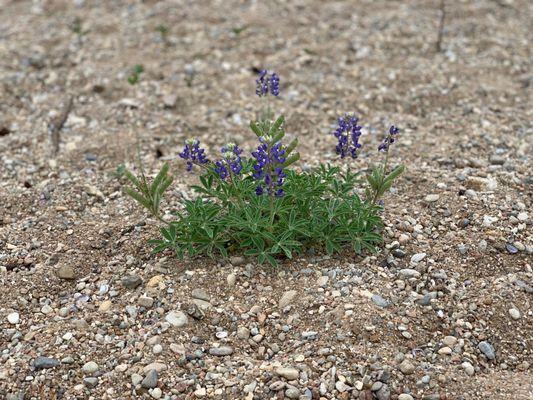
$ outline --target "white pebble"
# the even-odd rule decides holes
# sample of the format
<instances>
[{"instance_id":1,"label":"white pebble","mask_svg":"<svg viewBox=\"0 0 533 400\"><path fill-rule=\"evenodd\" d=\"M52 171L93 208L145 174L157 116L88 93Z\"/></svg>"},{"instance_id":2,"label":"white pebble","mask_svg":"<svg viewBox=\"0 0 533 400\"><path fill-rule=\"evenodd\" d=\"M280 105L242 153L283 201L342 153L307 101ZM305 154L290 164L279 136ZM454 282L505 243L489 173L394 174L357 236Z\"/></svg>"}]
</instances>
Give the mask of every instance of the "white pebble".
<instances>
[{"instance_id":1,"label":"white pebble","mask_svg":"<svg viewBox=\"0 0 533 400\"><path fill-rule=\"evenodd\" d=\"M7 317L9 323L15 325L19 323L20 319L20 317L18 313L16 312L12 312L14 313L10 313Z\"/></svg>"}]
</instances>

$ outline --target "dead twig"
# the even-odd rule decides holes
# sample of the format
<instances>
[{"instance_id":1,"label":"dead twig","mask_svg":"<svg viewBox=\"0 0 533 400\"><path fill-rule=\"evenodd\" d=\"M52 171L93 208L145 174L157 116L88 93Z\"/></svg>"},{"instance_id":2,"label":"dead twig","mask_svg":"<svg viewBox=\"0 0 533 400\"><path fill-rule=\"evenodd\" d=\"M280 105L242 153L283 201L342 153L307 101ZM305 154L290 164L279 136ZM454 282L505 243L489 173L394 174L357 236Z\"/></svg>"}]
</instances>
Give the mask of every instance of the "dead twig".
<instances>
[{"instance_id":1,"label":"dead twig","mask_svg":"<svg viewBox=\"0 0 533 400\"><path fill-rule=\"evenodd\" d=\"M60 131L68 118L68 116L71 111L73 104L73 96L70 96L65 105L60 115L56 118L51 121L48 126L51 138L53 149L53 153L57 154L59 150L60 138Z\"/></svg>"},{"instance_id":2,"label":"dead twig","mask_svg":"<svg viewBox=\"0 0 533 400\"><path fill-rule=\"evenodd\" d=\"M441 0L440 3L440 19L439 24L438 35L436 43L436 51L441 53L442 49L442 41L444 33L445 19L445 0Z\"/></svg>"}]
</instances>

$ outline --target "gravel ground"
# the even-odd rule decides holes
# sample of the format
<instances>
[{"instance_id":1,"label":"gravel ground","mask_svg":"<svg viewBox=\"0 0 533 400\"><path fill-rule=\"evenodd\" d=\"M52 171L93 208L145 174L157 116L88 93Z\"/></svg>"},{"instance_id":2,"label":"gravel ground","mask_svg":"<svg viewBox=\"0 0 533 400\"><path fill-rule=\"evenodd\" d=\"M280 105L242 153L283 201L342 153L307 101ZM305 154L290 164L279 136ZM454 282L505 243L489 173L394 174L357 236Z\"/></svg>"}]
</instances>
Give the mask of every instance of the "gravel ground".
<instances>
[{"instance_id":1,"label":"gravel ground","mask_svg":"<svg viewBox=\"0 0 533 400\"><path fill-rule=\"evenodd\" d=\"M532 399L532 203L531 50L531 1L447 1L442 51L436 51L440 1L104 1L0 1L0 399L359 399L363 400ZM379 254L360 257L348 252L332 258L317 253L285 263L276 271L237 256L219 262L203 259L182 262L169 256L152 255L145 241L157 234L157 227L121 193L121 181L113 174L120 162L132 166L137 149L149 174L155 173L164 160L169 160L177 179L166 201L169 211L190 195L186 184L194 181L177 158L180 144L190 135L198 136L214 151L231 138L249 150L255 144L246 124L260 107L254 95L254 70L265 66L280 73L282 94L272 107L286 115L289 139L297 135L301 140L302 166L334 161L334 138L328 135L339 113L354 111L364 123L362 156L354 163L361 169L378 160L375 150L388 124L396 123L403 131L392 160L405 163L409 170L385 201L386 242ZM72 107L58 137L49 133L71 99ZM138 85L129 85L126 78L136 63L145 66ZM169 28L165 38L156 29L161 23Z\"/></svg>"}]
</instances>

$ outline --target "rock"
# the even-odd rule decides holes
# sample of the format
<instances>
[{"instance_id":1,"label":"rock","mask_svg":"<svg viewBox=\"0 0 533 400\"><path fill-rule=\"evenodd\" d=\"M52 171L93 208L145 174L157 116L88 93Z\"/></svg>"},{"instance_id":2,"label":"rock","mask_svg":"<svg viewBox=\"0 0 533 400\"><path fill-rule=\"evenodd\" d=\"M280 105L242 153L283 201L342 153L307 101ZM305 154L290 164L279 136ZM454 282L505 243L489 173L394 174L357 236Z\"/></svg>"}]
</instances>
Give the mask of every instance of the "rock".
<instances>
[{"instance_id":1,"label":"rock","mask_svg":"<svg viewBox=\"0 0 533 400\"><path fill-rule=\"evenodd\" d=\"M159 388L154 388L150 394L152 398L156 399L160 399L162 396L162 390Z\"/></svg>"},{"instance_id":2,"label":"rock","mask_svg":"<svg viewBox=\"0 0 533 400\"><path fill-rule=\"evenodd\" d=\"M406 252L404 250L400 249L393 249L392 252L393 256L397 258L404 258L406 256Z\"/></svg>"},{"instance_id":3,"label":"rock","mask_svg":"<svg viewBox=\"0 0 533 400\"><path fill-rule=\"evenodd\" d=\"M282 367L278 367L275 371L276 374L290 381L298 379L299 375L299 371L295 368L289 367L286 368Z\"/></svg>"},{"instance_id":4,"label":"rock","mask_svg":"<svg viewBox=\"0 0 533 400\"><path fill-rule=\"evenodd\" d=\"M135 386L141 383L143 379L144 378L140 375L135 373L131 375L131 380L133 385Z\"/></svg>"},{"instance_id":5,"label":"rock","mask_svg":"<svg viewBox=\"0 0 533 400\"><path fill-rule=\"evenodd\" d=\"M376 398L379 400L389 400L390 398L391 393L389 387L386 385L382 385L375 393Z\"/></svg>"},{"instance_id":6,"label":"rock","mask_svg":"<svg viewBox=\"0 0 533 400\"><path fill-rule=\"evenodd\" d=\"M289 387L291 388L286 389L285 394L286 397L290 399L298 399L300 396L300 392L297 388L293 387Z\"/></svg>"},{"instance_id":7,"label":"rock","mask_svg":"<svg viewBox=\"0 0 533 400\"><path fill-rule=\"evenodd\" d=\"M415 366L410 362L406 359L399 365L400 372L401 371L403 374L408 375L412 374L415 370Z\"/></svg>"},{"instance_id":8,"label":"rock","mask_svg":"<svg viewBox=\"0 0 533 400\"><path fill-rule=\"evenodd\" d=\"M317 281L317 285L320 287L325 287L327 285L329 278L328 276L320 276Z\"/></svg>"},{"instance_id":9,"label":"rock","mask_svg":"<svg viewBox=\"0 0 533 400\"><path fill-rule=\"evenodd\" d=\"M102 302L99 307L99 312L107 312L111 309L112 303L112 301L111 300L107 300L103 302Z\"/></svg>"},{"instance_id":10,"label":"rock","mask_svg":"<svg viewBox=\"0 0 533 400\"><path fill-rule=\"evenodd\" d=\"M419 272L414 269L413 269L406 268L402 269L398 272L403 276L409 278L417 278L421 276L420 272Z\"/></svg>"},{"instance_id":11,"label":"rock","mask_svg":"<svg viewBox=\"0 0 533 400\"><path fill-rule=\"evenodd\" d=\"M205 290L197 288L192 290L192 294L191 292L193 298L202 300L206 301L210 301L210 297Z\"/></svg>"},{"instance_id":12,"label":"rock","mask_svg":"<svg viewBox=\"0 0 533 400\"><path fill-rule=\"evenodd\" d=\"M74 280L76 277L74 269L70 266L66 265L61 265L57 270L57 275L60 279L69 280Z\"/></svg>"},{"instance_id":13,"label":"rock","mask_svg":"<svg viewBox=\"0 0 533 400\"><path fill-rule=\"evenodd\" d=\"M502 155L500 155L494 154L489 157L489 161L491 165L502 165L505 163L506 159L507 158Z\"/></svg>"},{"instance_id":14,"label":"rock","mask_svg":"<svg viewBox=\"0 0 533 400\"><path fill-rule=\"evenodd\" d=\"M89 388L93 388L97 386L98 384L98 378L94 377L85 377L87 378L83 378L84 385Z\"/></svg>"},{"instance_id":15,"label":"rock","mask_svg":"<svg viewBox=\"0 0 533 400\"><path fill-rule=\"evenodd\" d=\"M141 285L142 283L142 279L137 275L126 275L122 280L122 285L127 288L130 289L134 289Z\"/></svg>"},{"instance_id":16,"label":"rock","mask_svg":"<svg viewBox=\"0 0 533 400\"><path fill-rule=\"evenodd\" d=\"M278 304L280 309L283 309L289 305L294 299L298 293L296 290L291 290L285 292L280 299Z\"/></svg>"},{"instance_id":17,"label":"rock","mask_svg":"<svg viewBox=\"0 0 533 400\"><path fill-rule=\"evenodd\" d=\"M453 348L455 345L457 341L457 338L453 336L446 336L445 338L444 336L443 342L445 345L451 348Z\"/></svg>"},{"instance_id":18,"label":"rock","mask_svg":"<svg viewBox=\"0 0 533 400\"><path fill-rule=\"evenodd\" d=\"M161 275L155 275L149 280L146 286L150 288L153 288L158 287L163 284L164 284L164 277Z\"/></svg>"},{"instance_id":19,"label":"rock","mask_svg":"<svg viewBox=\"0 0 533 400\"><path fill-rule=\"evenodd\" d=\"M203 318L205 314L203 310L195 303L188 304L186 310L188 315L189 315L195 319L199 320Z\"/></svg>"},{"instance_id":20,"label":"rock","mask_svg":"<svg viewBox=\"0 0 533 400\"><path fill-rule=\"evenodd\" d=\"M59 361L53 358L38 356L34 361L34 367L36 370L53 368L61 364L60 363Z\"/></svg>"},{"instance_id":21,"label":"rock","mask_svg":"<svg viewBox=\"0 0 533 400\"><path fill-rule=\"evenodd\" d=\"M227 277L227 283L229 287L231 287L235 286L236 280L236 275L234 273L230 273Z\"/></svg>"},{"instance_id":22,"label":"rock","mask_svg":"<svg viewBox=\"0 0 533 400\"><path fill-rule=\"evenodd\" d=\"M246 261L244 257L238 256L233 256L231 257L230 258L230 263L234 266L238 266L243 265Z\"/></svg>"},{"instance_id":23,"label":"rock","mask_svg":"<svg viewBox=\"0 0 533 400\"><path fill-rule=\"evenodd\" d=\"M159 354L161 354L163 350L163 348L161 344L157 344L153 346L152 353L156 355Z\"/></svg>"},{"instance_id":24,"label":"rock","mask_svg":"<svg viewBox=\"0 0 533 400\"><path fill-rule=\"evenodd\" d=\"M163 363L158 362L154 362L152 363L147 365L143 368L143 372L146 374L152 369L157 371L158 373L166 370L167 369L167 365Z\"/></svg>"},{"instance_id":25,"label":"rock","mask_svg":"<svg viewBox=\"0 0 533 400\"><path fill-rule=\"evenodd\" d=\"M242 326L237 329L237 336L239 339L246 340L250 337L250 330L247 328Z\"/></svg>"},{"instance_id":26,"label":"rock","mask_svg":"<svg viewBox=\"0 0 533 400\"><path fill-rule=\"evenodd\" d=\"M380 307L385 308L389 306L390 304L390 302L379 295L377 294L373 294L371 298L371 299L374 303Z\"/></svg>"},{"instance_id":27,"label":"rock","mask_svg":"<svg viewBox=\"0 0 533 400\"><path fill-rule=\"evenodd\" d=\"M443 355L451 355L452 353L452 349L450 347L446 346L444 347L443 347L438 350L438 354Z\"/></svg>"},{"instance_id":28,"label":"rock","mask_svg":"<svg viewBox=\"0 0 533 400\"><path fill-rule=\"evenodd\" d=\"M471 363L467 362L463 362L461 365L465 372L468 376L473 376L475 372L475 370Z\"/></svg>"},{"instance_id":29,"label":"rock","mask_svg":"<svg viewBox=\"0 0 533 400\"><path fill-rule=\"evenodd\" d=\"M201 387L195 391L194 392L195 397L201 398L206 396L207 395L207 391L206 388Z\"/></svg>"},{"instance_id":30,"label":"rock","mask_svg":"<svg viewBox=\"0 0 533 400\"><path fill-rule=\"evenodd\" d=\"M420 262L421 261L426 257L426 253L416 253L418 254L414 254L411 258L411 262L416 263Z\"/></svg>"},{"instance_id":31,"label":"rock","mask_svg":"<svg viewBox=\"0 0 533 400\"><path fill-rule=\"evenodd\" d=\"M479 350L490 360L494 360L496 356L494 349L490 343L486 341L481 341L478 345Z\"/></svg>"},{"instance_id":32,"label":"rock","mask_svg":"<svg viewBox=\"0 0 533 400\"><path fill-rule=\"evenodd\" d=\"M154 299L151 297L145 296L141 296L138 300L138 304L143 307L147 308L151 308L152 307L154 303Z\"/></svg>"},{"instance_id":33,"label":"rock","mask_svg":"<svg viewBox=\"0 0 533 400\"><path fill-rule=\"evenodd\" d=\"M228 346L221 346L219 347L214 347L209 349L209 354L216 356L224 356L231 355L234 351L234 349L232 347Z\"/></svg>"},{"instance_id":34,"label":"rock","mask_svg":"<svg viewBox=\"0 0 533 400\"><path fill-rule=\"evenodd\" d=\"M13 312L9 314L8 313L7 319L10 324L15 325L19 323L20 321L20 316L18 312Z\"/></svg>"},{"instance_id":35,"label":"rock","mask_svg":"<svg viewBox=\"0 0 533 400\"><path fill-rule=\"evenodd\" d=\"M398 400L413 400L413 397L409 394L407 394L403 393L398 396Z\"/></svg>"},{"instance_id":36,"label":"rock","mask_svg":"<svg viewBox=\"0 0 533 400\"><path fill-rule=\"evenodd\" d=\"M85 374L90 375L91 375L98 371L99 369L99 367L97 363L93 361L89 361L83 365L82 370Z\"/></svg>"},{"instance_id":37,"label":"rock","mask_svg":"<svg viewBox=\"0 0 533 400\"><path fill-rule=\"evenodd\" d=\"M153 369L149 371L148 372L145 377L142 381L141 386L148 389L155 388L157 385L158 378L158 374L156 370L154 369Z\"/></svg>"},{"instance_id":38,"label":"rock","mask_svg":"<svg viewBox=\"0 0 533 400\"><path fill-rule=\"evenodd\" d=\"M340 380L335 383L335 388L341 393L343 393L350 389L350 387Z\"/></svg>"},{"instance_id":39,"label":"rock","mask_svg":"<svg viewBox=\"0 0 533 400\"><path fill-rule=\"evenodd\" d=\"M163 102L165 107L168 108L174 108L176 104L177 100L177 95L175 94L168 94L163 97Z\"/></svg>"},{"instance_id":40,"label":"rock","mask_svg":"<svg viewBox=\"0 0 533 400\"><path fill-rule=\"evenodd\" d=\"M187 325L188 321L188 319L186 315L181 311L177 310L173 311L172 311L166 315L165 320L173 326L178 328Z\"/></svg>"},{"instance_id":41,"label":"rock","mask_svg":"<svg viewBox=\"0 0 533 400\"><path fill-rule=\"evenodd\" d=\"M435 202L438 201L440 196L437 194L429 194L425 197L425 201L429 203Z\"/></svg>"},{"instance_id":42,"label":"rock","mask_svg":"<svg viewBox=\"0 0 533 400\"><path fill-rule=\"evenodd\" d=\"M515 308L511 308L510 310L509 308L509 315L515 320L516 320L520 319L521 315L519 310Z\"/></svg>"}]
</instances>

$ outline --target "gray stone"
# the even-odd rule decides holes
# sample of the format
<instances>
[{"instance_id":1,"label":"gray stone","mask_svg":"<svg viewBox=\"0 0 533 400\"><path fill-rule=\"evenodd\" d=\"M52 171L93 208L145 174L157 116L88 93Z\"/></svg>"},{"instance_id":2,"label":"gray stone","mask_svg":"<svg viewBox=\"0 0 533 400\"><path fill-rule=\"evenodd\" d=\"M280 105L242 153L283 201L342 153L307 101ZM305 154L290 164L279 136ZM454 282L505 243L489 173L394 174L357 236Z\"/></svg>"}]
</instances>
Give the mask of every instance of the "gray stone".
<instances>
[{"instance_id":1,"label":"gray stone","mask_svg":"<svg viewBox=\"0 0 533 400\"><path fill-rule=\"evenodd\" d=\"M389 387L386 385L382 385L375 393L376 398L379 400L389 400L390 398L391 393Z\"/></svg>"},{"instance_id":2,"label":"gray stone","mask_svg":"<svg viewBox=\"0 0 533 400\"><path fill-rule=\"evenodd\" d=\"M275 369L275 373L280 376L290 381L298 379L299 375L299 371L295 368L289 367L285 368L283 367L279 367Z\"/></svg>"},{"instance_id":3,"label":"gray stone","mask_svg":"<svg viewBox=\"0 0 533 400\"><path fill-rule=\"evenodd\" d=\"M401 371L403 374L408 375L412 374L415 370L415 366L410 362L406 359L399 365L400 372Z\"/></svg>"},{"instance_id":4,"label":"gray stone","mask_svg":"<svg viewBox=\"0 0 533 400\"><path fill-rule=\"evenodd\" d=\"M214 347L209 349L209 354L216 356L227 356L232 354L234 350L233 349L232 347L228 346L222 346L220 347Z\"/></svg>"},{"instance_id":5,"label":"gray stone","mask_svg":"<svg viewBox=\"0 0 533 400\"><path fill-rule=\"evenodd\" d=\"M418 254L414 254L411 258L411 262L416 263L420 262L421 261L426 257L426 253L416 253Z\"/></svg>"},{"instance_id":6,"label":"gray stone","mask_svg":"<svg viewBox=\"0 0 533 400\"><path fill-rule=\"evenodd\" d=\"M60 363L59 361L53 358L38 356L34 361L34 367L36 370L53 368L61 364Z\"/></svg>"},{"instance_id":7,"label":"gray stone","mask_svg":"<svg viewBox=\"0 0 533 400\"><path fill-rule=\"evenodd\" d=\"M93 361L89 361L83 365L82 370L84 373L89 375L93 374L99 370L99 367L97 363Z\"/></svg>"},{"instance_id":8,"label":"gray stone","mask_svg":"<svg viewBox=\"0 0 533 400\"><path fill-rule=\"evenodd\" d=\"M148 389L157 387L158 375L157 370L153 369L149 371L148 372L145 377L142 381L141 386Z\"/></svg>"},{"instance_id":9,"label":"gray stone","mask_svg":"<svg viewBox=\"0 0 533 400\"><path fill-rule=\"evenodd\" d=\"M438 201L440 196L437 194L429 194L425 197L425 201L430 203Z\"/></svg>"},{"instance_id":10,"label":"gray stone","mask_svg":"<svg viewBox=\"0 0 533 400\"><path fill-rule=\"evenodd\" d=\"M76 276L74 269L70 266L66 265L61 265L57 270L57 275L60 279L69 280L73 280L77 277Z\"/></svg>"},{"instance_id":11,"label":"gray stone","mask_svg":"<svg viewBox=\"0 0 533 400\"><path fill-rule=\"evenodd\" d=\"M210 300L210 296L209 295L205 290L200 288L195 288L197 289L193 289L191 294L193 298L203 300L208 302Z\"/></svg>"},{"instance_id":12,"label":"gray stone","mask_svg":"<svg viewBox=\"0 0 533 400\"><path fill-rule=\"evenodd\" d=\"M279 301L279 308L283 309L289 305L293 301L296 296L298 292L295 290L289 290L291 291L286 291L282 296Z\"/></svg>"},{"instance_id":13,"label":"gray stone","mask_svg":"<svg viewBox=\"0 0 533 400\"><path fill-rule=\"evenodd\" d=\"M496 356L494 349L490 343L486 341L481 341L478 345L479 350L490 360L494 360Z\"/></svg>"},{"instance_id":14,"label":"gray stone","mask_svg":"<svg viewBox=\"0 0 533 400\"><path fill-rule=\"evenodd\" d=\"M176 310L172 311L166 315L165 320L173 326L179 328L185 326L188 322L188 318L182 311Z\"/></svg>"},{"instance_id":15,"label":"gray stone","mask_svg":"<svg viewBox=\"0 0 533 400\"><path fill-rule=\"evenodd\" d=\"M515 308L511 308L510 310L509 308L509 315L515 320L516 320L520 319L521 315L519 310Z\"/></svg>"},{"instance_id":16,"label":"gray stone","mask_svg":"<svg viewBox=\"0 0 533 400\"><path fill-rule=\"evenodd\" d=\"M93 388L97 386L98 384L98 378L92 377L85 377L87 378L83 378L84 385L89 388Z\"/></svg>"},{"instance_id":17,"label":"gray stone","mask_svg":"<svg viewBox=\"0 0 533 400\"><path fill-rule=\"evenodd\" d=\"M141 285L142 281L142 279L137 275L126 275L122 280L122 282L123 286L129 289L134 289Z\"/></svg>"},{"instance_id":18,"label":"gray stone","mask_svg":"<svg viewBox=\"0 0 533 400\"><path fill-rule=\"evenodd\" d=\"M413 269L406 268L402 269L398 272L403 276L409 278L417 278L421 276L420 272L419 272L414 269Z\"/></svg>"},{"instance_id":19,"label":"gray stone","mask_svg":"<svg viewBox=\"0 0 533 400\"><path fill-rule=\"evenodd\" d=\"M377 294L373 294L371 298L374 303L380 307L385 308L389 306L390 304L390 302L379 295Z\"/></svg>"},{"instance_id":20,"label":"gray stone","mask_svg":"<svg viewBox=\"0 0 533 400\"><path fill-rule=\"evenodd\" d=\"M298 399L300 396L300 392L297 388L291 387L287 389L286 388L285 395L286 397L292 399Z\"/></svg>"},{"instance_id":21,"label":"gray stone","mask_svg":"<svg viewBox=\"0 0 533 400\"><path fill-rule=\"evenodd\" d=\"M413 400L413 397L409 394L407 394L403 393L398 396L398 400Z\"/></svg>"}]
</instances>

